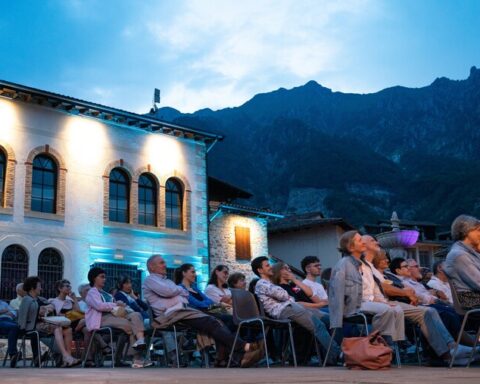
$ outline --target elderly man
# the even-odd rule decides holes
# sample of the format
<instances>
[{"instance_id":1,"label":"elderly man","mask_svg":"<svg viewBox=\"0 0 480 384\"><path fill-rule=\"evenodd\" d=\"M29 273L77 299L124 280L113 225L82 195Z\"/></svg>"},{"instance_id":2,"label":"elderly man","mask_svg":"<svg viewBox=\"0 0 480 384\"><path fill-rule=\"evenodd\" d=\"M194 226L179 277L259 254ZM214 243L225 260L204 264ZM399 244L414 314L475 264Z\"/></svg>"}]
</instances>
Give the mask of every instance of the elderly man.
<instances>
[{"instance_id":1,"label":"elderly man","mask_svg":"<svg viewBox=\"0 0 480 384\"><path fill-rule=\"evenodd\" d=\"M172 281L166 278L166 261L159 255L152 255L147 262L147 267L150 274L144 281L143 286L144 296L149 305L151 306L155 316L155 321L162 326L167 326L179 322L200 332L209 335L215 340L217 347L217 364L223 364L225 357L225 348L231 351L235 337L223 323L211 316L188 306L188 291L177 285ZM238 338L233 357L234 361L242 367L247 367L252 365L258 361L263 355L263 351L260 346L260 344L248 343Z\"/></svg>"},{"instance_id":2,"label":"elderly man","mask_svg":"<svg viewBox=\"0 0 480 384\"><path fill-rule=\"evenodd\" d=\"M26 294L26 293L23 289L23 283L19 283L18 285L17 283L16 290L17 296L16 298L11 300L10 303L10 307L17 311L19 310L23 298Z\"/></svg>"},{"instance_id":3,"label":"elderly man","mask_svg":"<svg viewBox=\"0 0 480 384\"><path fill-rule=\"evenodd\" d=\"M451 228L452 238L455 242L449 252L446 259L444 271L451 281L453 285L452 289L456 290L460 304L466 309L470 309L476 307L480 307L480 220L474 217L466 215L460 215L454 221Z\"/></svg>"}]
</instances>

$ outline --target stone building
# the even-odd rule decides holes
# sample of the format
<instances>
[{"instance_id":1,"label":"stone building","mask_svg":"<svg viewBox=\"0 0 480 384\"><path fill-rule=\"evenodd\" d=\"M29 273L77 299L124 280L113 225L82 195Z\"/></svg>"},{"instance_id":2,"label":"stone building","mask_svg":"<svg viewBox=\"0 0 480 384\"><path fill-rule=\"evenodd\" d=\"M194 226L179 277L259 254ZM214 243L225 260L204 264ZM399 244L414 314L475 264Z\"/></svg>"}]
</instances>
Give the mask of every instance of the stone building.
<instances>
[{"instance_id":1,"label":"stone building","mask_svg":"<svg viewBox=\"0 0 480 384\"><path fill-rule=\"evenodd\" d=\"M283 218L283 216L265 209L260 209L236 203L236 199L248 199L253 196L247 192L210 176L208 181L210 214L209 240L210 248L210 270L220 264L227 265L231 272L243 272L249 280L253 275L250 265L252 259L259 256L268 256L268 221Z\"/></svg>"},{"instance_id":2,"label":"stone building","mask_svg":"<svg viewBox=\"0 0 480 384\"><path fill-rule=\"evenodd\" d=\"M68 278L76 289L78 284L86 281L87 272L92 265L104 266L109 276L131 274L138 290L140 280L146 269L145 260L154 253L164 255L170 270L185 262L194 263L202 283L208 276L208 218L206 160L207 151L221 136L163 122L153 118L0 80L0 297L8 299L15 295L14 286L28 275L39 275L45 282L44 296L54 295L53 282L62 277ZM109 287L115 282L108 280Z\"/></svg>"}]
</instances>

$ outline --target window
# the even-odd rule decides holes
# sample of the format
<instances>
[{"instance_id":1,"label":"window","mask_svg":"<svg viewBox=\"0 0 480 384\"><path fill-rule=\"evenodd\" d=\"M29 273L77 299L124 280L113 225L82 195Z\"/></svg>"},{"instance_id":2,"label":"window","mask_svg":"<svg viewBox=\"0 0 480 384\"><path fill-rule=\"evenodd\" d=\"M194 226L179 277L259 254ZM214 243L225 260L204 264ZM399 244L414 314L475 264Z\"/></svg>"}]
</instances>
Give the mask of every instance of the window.
<instances>
[{"instance_id":1,"label":"window","mask_svg":"<svg viewBox=\"0 0 480 384\"><path fill-rule=\"evenodd\" d=\"M38 263L38 276L42 281L42 296L46 298L53 298L57 296L55 285L56 281L63 279L63 259L61 254L54 248L47 248L42 250L39 256Z\"/></svg>"},{"instance_id":2,"label":"window","mask_svg":"<svg viewBox=\"0 0 480 384\"><path fill-rule=\"evenodd\" d=\"M105 291L109 292L113 289L117 289L117 280L122 276L129 276L132 282L132 287L135 292L141 294L141 283L142 271L137 266L133 265L117 263L111 263L97 262L90 266L93 267L99 267L106 271L106 280L104 288Z\"/></svg>"},{"instance_id":3,"label":"window","mask_svg":"<svg viewBox=\"0 0 480 384\"><path fill-rule=\"evenodd\" d=\"M51 158L45 155L39 155L34 158L33 162L32 185L31 206L31 210L34 211L49 213L56 213L56 200L57 178L57 166Z\"/></svg>"},{"instance_id":4,"label":"window","mask_svg":"<svg viewBox=\"0 0 480 384\"><path fill-rule=\"evenodd\" d=\"M3 208L4 204L5 184L6 172L6 157L3 151L1 149L0 151L0 203Z\"/></svg>"},{"instance_id":5,"label":"window","mask_svg":"<svg viewBox=\"0 0 480 384\"><path fill-rule=\"evenodd\" d=\"M157 226L157 185L152 176L145 173L140 176L138 184L138 224Z\"/></svg>"},{"instance_id":6,"label":"window","mask_svg":"<svg viewBox=\"0 0 480 384\"><path fill-rule=\"evenodd\" d=\"M421 267L424 267L431 268L432 264L431 259L431 253L430 251L420 250L419 253L419 263Z\"/></svg>"},{"instance_id":7,"label":"window","mask_svg":"<svg viewBox=\"0 0 480 384\"><path fill-rule=\"evenodd\" d=\"M129 178L125 172L119 168L116 168L111 171L109 179L109 220L111 221L127 223L129 222L129 194L130 190L129 185Z\"/></svg>"},{"instance_id":8,"label":"window","mask_svg":"<svg viewBox=\"0 0 480 384\"><path fill-rule=\"evenodd\" d=\"M183 230L183 215L182 211L183 197L183 189L179 182L173 179L168 179L166 183L165 208L166 206L166 227L170 228Z\"/></svg>"},{"instance_id":9,"label":"window","mask_svg":"<svg viewBox=\"0 0 480 384\"><path fill-rule=\"evenodd\" d=\"M250 228L246 227L242 227L236 226L235 229L235 252L237 260L250 260L251 258L250 232Z\"/></svg>"},{"instance_id":10,"label":"window","mask_svg":"<svg viewBox=\"0 0 480 384\"><path fill-rule=\"evenodd\" d=\"M16 284L23 282L28 275L28 255L24 248L19 245L14 244L7 247L2 254L1 267L1 272L0 297L4 300L9 300L16 297Z\"/></svg>"}]
</instances>

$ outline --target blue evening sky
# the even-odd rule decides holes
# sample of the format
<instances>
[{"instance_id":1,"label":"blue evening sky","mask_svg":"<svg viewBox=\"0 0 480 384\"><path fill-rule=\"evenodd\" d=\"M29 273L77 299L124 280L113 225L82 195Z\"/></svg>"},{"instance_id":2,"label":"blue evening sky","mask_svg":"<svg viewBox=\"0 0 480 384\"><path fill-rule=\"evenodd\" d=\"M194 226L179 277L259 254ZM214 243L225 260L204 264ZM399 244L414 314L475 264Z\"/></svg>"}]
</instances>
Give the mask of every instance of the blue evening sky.
<instances>
[{"instance_id":1,"label":"blue evening sky","mask_svg":"<svg viewBox=\"0 0 480 384\"><path fill-rule=\"evenodd\" d=\"M480 66L480 0L357 0L325 1L280 0L203 1L99 0L0 0L0 79L6 80L141 113L149 111L154 87L161 88L163 106L171 106L187 113L206 107L214 109L240 105L258 93L301 85L312 79L336 91L366 93L397 85L416 87L428 85L437 77L445 76L454 79L465 79L472 65Z\"/></svg>"}]
</instances>

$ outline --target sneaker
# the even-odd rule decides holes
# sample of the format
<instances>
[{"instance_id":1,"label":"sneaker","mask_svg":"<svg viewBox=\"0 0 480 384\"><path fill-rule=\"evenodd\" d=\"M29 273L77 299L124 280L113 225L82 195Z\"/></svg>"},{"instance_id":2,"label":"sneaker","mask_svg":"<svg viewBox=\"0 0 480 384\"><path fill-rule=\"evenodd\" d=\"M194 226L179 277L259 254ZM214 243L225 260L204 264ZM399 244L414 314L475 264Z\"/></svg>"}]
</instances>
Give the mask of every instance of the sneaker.
<instances>
[{"instance_id":1,"label":"sneaker","mask_svg":"<svg viewBox=\"0 0 480 384\"><path fill-rule=\"evenodd\" d=\"M150 361L152 360L146 359L143 362L143 367L145 368L150 367L154 365L154 362Z\"/></svg>"},{"instance_id":2,"label":"sneaker","mask_svg":"<svg viewBox=\"0 0 480 384\"><path fill-rule=\"evenodd\" d=\"M142 360L134 360L132 364L131 365L132 368L144 368L144 361Z\"/></svg>"},{"instance_id":3,"label":"sneaker","mask_svg":"<svg viewBox=\"0 0 480 384\"><path fill-rule=\"evenodd\" d=\"M455 360L460 359L466 357L468 358L472 352L472 348L467 346L462 345L458 345L458 347L455 356ZM454 354L455 348L452 348L450 351L450 355L453 356Z\"/></svg>"},{"instance_id":4,"label":"sneaker","mask_svg":"<svg viewBox=\"0 0 480 384\"><path fill-rule=\"evenodd\" d=\"M147 346L144 340L137 340L132 346L132 348L138 351L139 350L144 350L148 347Z\"/></svg>"}]
</instances>

